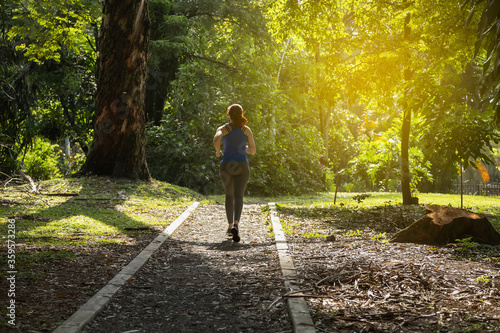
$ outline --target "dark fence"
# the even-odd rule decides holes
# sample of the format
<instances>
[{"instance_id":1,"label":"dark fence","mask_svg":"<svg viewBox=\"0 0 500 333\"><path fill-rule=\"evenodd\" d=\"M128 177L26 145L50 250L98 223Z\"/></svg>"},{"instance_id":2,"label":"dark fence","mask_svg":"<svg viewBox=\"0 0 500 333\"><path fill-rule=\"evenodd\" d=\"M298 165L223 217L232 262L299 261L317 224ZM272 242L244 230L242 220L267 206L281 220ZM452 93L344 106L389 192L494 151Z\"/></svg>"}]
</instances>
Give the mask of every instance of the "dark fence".
<instances>
[{"instance_id":1,"label":"dark fence","mask_svg":"<svg viewBox=\"0 0 500 333\"><path fill-rule=\"evenodd\" d=\"M472 182L464 182L462 186L464 195L474 195L495 196L500 196L500 183L494 183ZM461 194L461 187L460 182L454 182L454 194Z\"/></svg>"}]
</instances>

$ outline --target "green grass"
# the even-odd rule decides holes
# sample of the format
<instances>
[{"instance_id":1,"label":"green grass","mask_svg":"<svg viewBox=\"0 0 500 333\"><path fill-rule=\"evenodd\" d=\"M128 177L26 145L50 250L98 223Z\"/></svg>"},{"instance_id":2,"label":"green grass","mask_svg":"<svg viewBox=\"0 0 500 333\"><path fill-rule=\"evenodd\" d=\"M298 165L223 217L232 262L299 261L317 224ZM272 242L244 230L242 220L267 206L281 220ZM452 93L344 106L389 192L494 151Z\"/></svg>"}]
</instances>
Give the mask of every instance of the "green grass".
<instances>
[{"instance_id":1,"label":"green grass","mask_svg":"<svg viewBox=\"0 0 500 333\"><path fill-rule=\"evenodd\" d=\"M270 201L276 201L280 207L285 207L296 211L304 217L316 218L327 217L328 213L341 211L348 212L364 211L391 206L402 206L402 197L400 193L370 192L368 197L360 202L356 202L355 197L361 193L338 193L335 206L334 204L334 192L326 192L299 196L294 196L278 198ZM500 230L500 197L478 196L472 196L468 195L463 197L463 204L464 208L474 212L486 215L489 221L494 225L497 230ZM412 215L418 215L423 210L423 206L431 204L443 205L455 207L461 207L461 195L427 193L418 194L420 206L405 206L404 210L408 212Z\"/></svg>"},{"instance_id":2,"label":"green grass","mask_svg":"<svg viewBox=\"0 0 500 333\"><path fill-rule=\"evenodd\" d=\"M278 199L274 198L275 202L304 205L310 204L315 206L328 205L333 205L334 197L334 192L324 192L322 193L310 194L299 196L295 196L283 197ZM385 192L366 192L369 196L361 202L363 206L382 206L389 203L394 204L402 204L402 198L401 193ZM417 195L420 204L428 204L451 205L455 207L460 207L461 200L459 195L431 193L421 193ZM472 207L500 209L500 197L480 196L476 196L464 195L464 207L468 208ZM353 198L361 193L351 193L341 192L337 194L337 205L359 206L358 202Z\"/></svg>"},{"instance_id":3,"label":"green grass","mask_svg":"<svg viewBox=\"0 0 500 333\"><path fill-rule=\"evenodd\" d=\"M202 197L194 192L184 188L157 181L146 182L123 180L110 180L98 177L61 179L41 182L42 193L77 193L79 196L50 196L29 194L27 185L5 188L0 194L0 246L5 247L8 235L8 218L15 220L16 244L37 246L86 245L98 245L123 242L123 237L134 232L155 232L168 226L188 205Z\"/></svg>"},{"instance_id":4,"label":"green grass","mask_svg":"<svg viewBox=\"0 0 500 333\"><path fill-rule=\"evenodd\" d=\"M204 197L188 189L158 181L147 182L110 179L103 177L59 179L41 182L42 193L75 193L79 195L71 197L38 195L29 194L27 185L5 187L0 194L0 248L6 249L8 233L8 218L15 219L16 232L15 239L20 251L23 247L44 246L99 246L109 244L123 244L125 239L131 235L152 232L156 233L167 226L190 204L196 200L205 203L223 203L224 196L210 196ZM299 216L305 219L331 218L346 221L354 221L350 227L354 230L363 226L358 223L360 214L377 212L377 218L384 215L384 207L400 207L401 220L408 220L424 211L422 206L401 207L401 193L367 193L367 197L360 200L359 193L338 193L336 205L333 205L334 193L326 192L299 196L286 196L278 198L260 197L246 197L245 201L258 203L277 202L280 210L286 209L287 213ZM491 223L500 230L500 197L464 196L464 206L473 211L487 215ZM460 196L441 194L419 194L420 203L460 206ZM284 225L285 232L291 233L294 226ZM318 235L308 234L304 237L314 238ZM343 214L339 219L338 212Z\"/></svg>"}]
</instances>

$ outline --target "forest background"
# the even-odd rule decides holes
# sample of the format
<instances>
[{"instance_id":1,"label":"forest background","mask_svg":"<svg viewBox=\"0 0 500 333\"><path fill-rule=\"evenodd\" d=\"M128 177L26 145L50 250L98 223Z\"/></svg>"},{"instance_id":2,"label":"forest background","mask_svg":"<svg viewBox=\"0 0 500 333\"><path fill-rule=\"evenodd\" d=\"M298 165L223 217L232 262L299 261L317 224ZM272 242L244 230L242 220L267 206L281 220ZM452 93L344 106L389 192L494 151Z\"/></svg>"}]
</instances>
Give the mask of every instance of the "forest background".
<instances>
[{"instance_id":1,"label":"forest background","mask_svg":"<svg viewBox=\"0 0 500 333\"><path fill-rule=\"evenodd\" d=\"M408 159L412 192L450 192L463 167L467 169L466 179L488 182L500 181L497 143L499 139L495 117L497 85L485 79L492 52L490 46L475 43L486 1L476 5L457 0L345 1L269 1L235 0L183 1L149 0L150 34L146 102L147 163L152 177L208 194L220 192L218 162L211 144L215 129L227 121L226 108L231 103L241 103L256 138L257 154L250 159L252 175L248 188L249 194L260 195L292 194L332 189L340 175L339 189L345 191L401 191L402 161ZM36 1L0 0L0 37L1 173L8 175L22 169L35 179L49 179L71 174L81 168L93 138L99 29L101 24L102 4L91 0L48 0ZM404 142L405 129L409 134L408 142Z\"/></svg>"}]
</instances>

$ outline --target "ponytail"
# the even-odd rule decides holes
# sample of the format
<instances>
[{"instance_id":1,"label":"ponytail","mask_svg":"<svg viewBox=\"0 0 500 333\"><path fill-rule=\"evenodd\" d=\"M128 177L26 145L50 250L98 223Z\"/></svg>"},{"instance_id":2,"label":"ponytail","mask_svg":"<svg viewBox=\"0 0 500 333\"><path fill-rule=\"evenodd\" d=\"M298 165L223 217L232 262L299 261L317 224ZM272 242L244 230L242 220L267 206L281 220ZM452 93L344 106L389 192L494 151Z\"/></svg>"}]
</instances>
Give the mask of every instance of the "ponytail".
<instances>
[{"instance_id":1,"label":"ponytail","mask_svg":"<svg viewBox=\"0 0 500 333\"><path fill-rule=\"evenodd\" d=\"M243 115L243 108L238 104L234 104L230 106L229 106L227 112L236 127L240 127L240 128L246 125L248 121L247 120Z\"/></svg>"}]
</instances>

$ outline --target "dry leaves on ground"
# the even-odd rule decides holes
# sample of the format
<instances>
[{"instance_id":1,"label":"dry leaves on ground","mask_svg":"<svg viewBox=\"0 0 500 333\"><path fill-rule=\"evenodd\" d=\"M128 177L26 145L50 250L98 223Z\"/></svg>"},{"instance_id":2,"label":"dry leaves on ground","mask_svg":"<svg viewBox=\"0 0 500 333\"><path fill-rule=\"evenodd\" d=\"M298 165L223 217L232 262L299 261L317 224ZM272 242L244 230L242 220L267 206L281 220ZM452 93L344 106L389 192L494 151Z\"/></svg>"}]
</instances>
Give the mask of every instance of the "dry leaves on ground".
<instances>
[{"instance_id":1,"label":"dry leaves on ground","mask_svg":"<svg viewBox=\"0 0 500 333\"><path fill-rule=\"evenodd\" d=\"M332 215L327 220L298 217L283 208L281 213L286 225L290 226L289 246L303 284L304 291L319 332L360 332L364 331L379 332L460 332L468 330L500 331L500 285L495 278L500 269L500 258L490 257L473 261L457 257L456 246L442 247L387 242L391 234L379 233L380 227L372 215L360 213L359 221L363 220L355 230L347 228L343 225L332 223ZM304 237L311 234L324 235L334 235L335 241L330 243L323 237Z\"/></svg>"}]
</instances>

